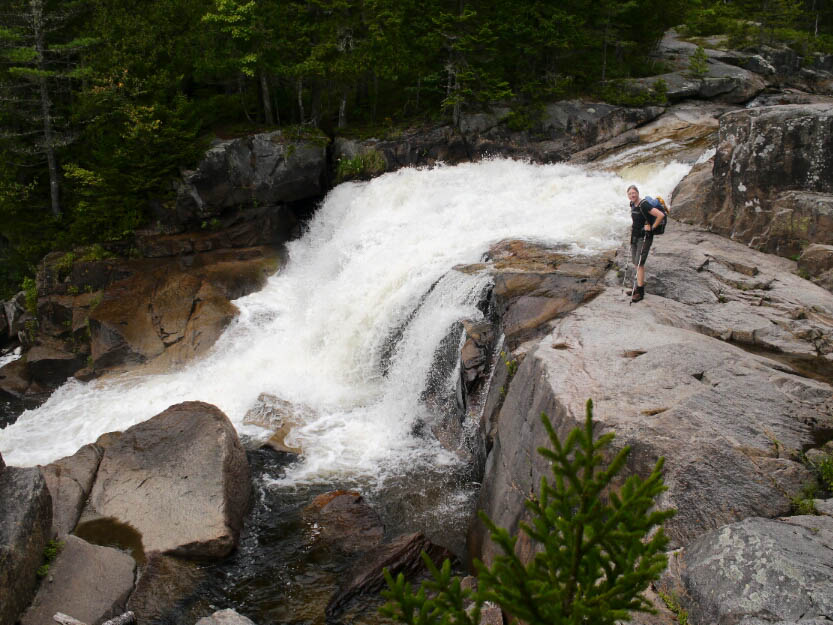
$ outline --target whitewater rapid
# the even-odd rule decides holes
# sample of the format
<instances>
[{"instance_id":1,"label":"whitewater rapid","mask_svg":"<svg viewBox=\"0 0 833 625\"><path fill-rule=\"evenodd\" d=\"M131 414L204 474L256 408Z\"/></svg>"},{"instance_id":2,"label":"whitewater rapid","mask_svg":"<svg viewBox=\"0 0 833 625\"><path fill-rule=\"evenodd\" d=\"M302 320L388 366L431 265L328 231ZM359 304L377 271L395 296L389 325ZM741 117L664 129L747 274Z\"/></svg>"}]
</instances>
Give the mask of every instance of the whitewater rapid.
<instances>
[{"instance_id":1,"label":"whitewater rapid","mask_svg":"<svg viewBox=\"0 0 833 625\"><path fill-rule=\"evenodd\" d=\"M302 237L288 245L288 263L261 291L234 301L241 312L206 357L177 371L154 375L134 372L83 383L70 380L37 409L26 411L13 424L0 431L0 450L7 464L23 466L47 463L71 453L106 432L124 430L181 401L200 400L220 406L242 434L257 436L264 432L242 420L262 392L312 408L311 416L292 432L288 441L305 452L282 479L293 484L326 480L333 475L379 477L396 466L456 461L438 445L412 435L414 423L432 417L419 399L437 346L456 320L482 316L475 306L489 276L451 271L455 265L479 261L490 245L502 239L519 238L568 245L577 255L618 247L631 222L625 194L628 184L637 183L644 194L668 196L691 166L674 162L641 168L631 179L563 164L539 165L497 158L475 164L399 170L368 182L340 184L327 195ZM406 328L383 375L383 350L394 332Z\"/></svg>"}]
</instances>

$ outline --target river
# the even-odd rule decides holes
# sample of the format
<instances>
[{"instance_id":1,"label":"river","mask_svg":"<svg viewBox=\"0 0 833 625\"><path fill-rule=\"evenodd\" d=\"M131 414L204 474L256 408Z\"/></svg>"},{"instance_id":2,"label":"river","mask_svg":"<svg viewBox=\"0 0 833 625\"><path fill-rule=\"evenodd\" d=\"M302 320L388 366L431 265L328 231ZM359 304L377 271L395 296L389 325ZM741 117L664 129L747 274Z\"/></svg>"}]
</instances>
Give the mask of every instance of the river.
<instances>
[{"instance_id":1,"label":"river","mask_svg":"<svg viewBox=\"0 0 833 625\"><path fill-rule=\"evenodd\" d=\"M217 405L229 416L250 450L268 433L242 420L263 392L304 407L304 417L286 441L304 450L298 461L277 461L251 450L258 502L236 556L212 572L214 581L196 600L220 607L222 596L256 620L290 622L293 610L304 610L305 599L291 600L299 577L325 577L323 595L331 591L341 569L333 564L308 570L308 566L281 564L279 573L269 567L275 560L305 553L303 539L287 544L263 537L288 533L281 523L298 524L297 511L313 494L334 488L359 488L380 511L389 534L420 529L459 552L478 486L469 467L434 439L426 425L442 417L422 399L437 347L457 320L482 316L477 304L489 277L453 271L454 265L478 262L493 243L503 239L520 238L562 245L578 255L618 247L631 222L625 194L628 184L637 183L645 194L668 196L691 165L674 162L629 167L626 179L615 173L562 164L542 165L497 158L473 164L399 170L368 182L340 184L327 195L301 238L288 244L288 262L260 291L235 301L240 313L206 357L179 370L156 375L137 371L84 383L70 380L37 409L23 412L13 424L0 431L0 448L7 465L44 464L71 453L105 432L123 430L183 400L201 400ZM264 593L272 600L254 604L249 601L263 579L272 579ZM455 383L455 371L446 371L449 388ZM279 522L269 510L282 509Z\"/></svg>"}]
</instances>

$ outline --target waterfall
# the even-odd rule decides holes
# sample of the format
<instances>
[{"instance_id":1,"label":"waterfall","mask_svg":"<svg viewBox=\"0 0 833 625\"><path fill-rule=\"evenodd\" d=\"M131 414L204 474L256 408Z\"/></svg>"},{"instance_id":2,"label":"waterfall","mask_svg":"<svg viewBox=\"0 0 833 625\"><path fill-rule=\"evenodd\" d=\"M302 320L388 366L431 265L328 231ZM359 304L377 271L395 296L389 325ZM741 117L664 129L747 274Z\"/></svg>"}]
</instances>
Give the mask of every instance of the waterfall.
<instances>
[{"instance_id":1,"label":"waterfall","mask_svg":"<svg viewBox=\"0 0 833 625\"><path fill-rule=\"evenodd\" d=\"M454 265L478 262L492 243L512 237L563 244L580 255L618 246L631 222L624 190L635 181L646 194L668 196L690 166L673 162L642 169L627 181L613 173L560 164L540 165L498 158L475 164L399 170L365 183L345 183L330 191L302 237L288 245L288 263L261 291L234 301L241 312L205 358L164 375L135 372L105 377L85 384L72 380L57 390L41 408L24 412L15 423L0 431L0 449L8 465L44 464L74 452L106 431L124 430L183 400L201 400L220 406L244 436L263 436L263 431L242 421L261 392L311 408L306 420L293 430L288 441L305 452L280 480L288 485L324 481L333 475L380 479L400 467L452 463L456 459L434 442L413 436L415 424L433 417L420 399L437 346L458 319L480 317L476 304L489 276L455 272Z\"/></svg>"}]
</instances>

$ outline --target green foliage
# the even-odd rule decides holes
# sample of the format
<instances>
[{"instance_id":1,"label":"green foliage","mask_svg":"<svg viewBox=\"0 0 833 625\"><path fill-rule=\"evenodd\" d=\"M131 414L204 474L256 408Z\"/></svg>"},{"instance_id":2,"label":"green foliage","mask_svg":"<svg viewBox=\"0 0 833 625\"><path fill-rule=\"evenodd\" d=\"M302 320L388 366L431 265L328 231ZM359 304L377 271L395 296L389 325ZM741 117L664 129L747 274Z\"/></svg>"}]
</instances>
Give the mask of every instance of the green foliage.
<instances>
[{"instance_id":1,"label":"green foliage","mask_svg":"<svg viewBox=\"0 0 833 625\"><path fill-rule=\"evenodd\" d=\"M727 35L727 44L734 48L739 48L762 44L788 44L802 54L829 50L827 38L833 28L833 6L826 2L805 2L801 0L735 0L728 2L721 0L694 0L688 7L682 31L689 36Z\"/></svg>"},{"instance_id":2,"label":"green foliage","mask_svg":"<svg viewBox=\"0 0 833 625\"><path fill-rule=\"evenodd\" d=\"M22 287L25 299L25 307L28 312L33 315L37 315L38 294L37 287L35 280L30 277L25 277L22 283Z\"/></svg>"},{"instance_id":3,"label":"green foliage","mask_svg":"<svg viewBox=\"0 0 833 625\"><path fill-rule=\"evenodd\" d=\"M76 257L74 252L66 252L55 264L55 268L58 274L58 279L62 279L70 274L75 263Z\"/></svg>"},{"instance_id":4,"label":"green foliage","mask_svg":"<svg viewBox=\"0 0 833 625\"><path fill-rule=\"evenodd\" d=\"M115 255L105 249L101 244L97 243L83 248L79 261L87 262L103 260L116 257Z\"/></svg>"},{"instance_id":5,"label":"green foliage","mask_svg":"<svg viewBox=\"0 0 833 625\"><path fill-rule=\"evenodd\" d=\"M691 78L698 79L704 78L708 72L708 58L702 46L698 46L695 51L691 56L689 60L688 73Z\"/></svg>"},{"instance_id":6,"label":"green foliage","mask_svg":"<svg viewBox=\"0 0 833 625\"><path fill-rule=\"evenodd\" d=\"M173 199L173 179L178 176L180 167L195 162L205 146L197 138L199 122L191 118L188 103L184 98L176 98L172 106L156 105L138 106L112 92L101 92L90 97L88 104L90 110L100 111L95 123L89 126L88 133L99 138L87 153L79 154L78 161L65 164L64 173L69 189L69 240L72 244L123 239L132 234L133 230L148 221L151 202L164 203Z\"/></svg>"},{"instance_id":7,"label":"green foliage","mask_svg":"<svg viewBox=\"0 0 833 625\"><path fill-rule=\"evenodd\" d=\"M688 615L687 610L683 608L678 597L673 593L669 593L662 591L658 591L658 595L669 610L674 613L677 619L678 625L688 625Z\"/></svg>"},{"instance_id":8,"label":"green foliage","mask_svg":"<svg viewBox=\"0 0 833 625\"><path fill-rule=\"evenodd\" d=\"M383 154L375 150L371 149L361 153L352 158L340 158L337 165L336 178L338 182L360 179L368 179L384 172L387 166L387 164Z\"/></svg>"},{"instance_id":9,"label":"green foliage","mask_svg":"<svg viewBox=\"0 0 833 625\"><path fill-rule=\"evenodd\" d=\"M623 106L638 107L650 105L663 105L667 103L667 85L663 79L657 79L650 88L639 88L622 80L610 81L600 87L598 95L606 102Z\"/></svg>"},{"instance_id":10,"label":"green foliage","mask_svg":"<svg viewBox=\"0 0 833 625\"><path fill-rule=\"evenodd\" d=\"M501 351L500 355L504 362L505 367L507 372L508 380L512 379L517 371L519 364L518 360L514 358L509 358L506 351Z\"/></svg>"},{"instance_id":11,"label":"green foliage","mask_svg":"<svg viewBox=\"0 0 833 625\"><path fill-rule=\"evenodd\" d=\"M64 546L65 542L52 539L49 541L44 549L43 558L43 564L37 569L36 574L39 579L43 579L48 575L51 565Z\"/></svg>"},{"instance_id":12,"label":"green foliage","mask_svg":"<svg viewBox=\"0 0 833 625\"><path fill-rule=\"evenodd\" d=\"M496 0L489 2L430 0L291 0L264 3L253 0L146 0L139 5L123 0L52 0L42 3L8 0L0 33L0 234L10 243L0 251L0 294L8 297L51 249L75 249L79 244L126 239L152 216L173 207L172 179L195 162L210 136L239 136L276 126L325 136L347 121L361 128L383 129L389 139L407 126L444 119L459 123L463 114L502 100L514 111L506 121L511 130L535 130L544 103L566 97L597 96L619 105L665 104L667 88L659 83L643 90L627 87L627 80L665 72L650 55L666 28L683 23L688 36L724 34L736 46L786 42L805 56L805 65L813 52L833 52L833 3L792 0L616 0L552 2L548 0ZM344 179L371 176L378 162L342 163ZM49 140L44 129L44 118L55 126ZM48 97L49 116L43 117L42 96ZM45 38L39 53L35 24Z\"/></svg>"},{"instance_id":13,"label":"green foliage","mask_svg":"<svg viewBox=\"0 0 833 625\"><path fill-rule=\"evenodd\" d=\"M804 485L799 493L792 498L791 502L794 513L799 514L818 514L813 499L827 497L833 495L833 456L828 453L815 456L811 459L802 454L803 463L813 472L815 481Z\"/></svg>"},{"instance_id":14,"label":"green foliage","mask_svg":"<svg viewBox=\"0 0 833 625\"><path fill-rule=\"evenodd\" d=\"M664 460L660 459L646 480L632 474L618 490L610 490L630 451L626 446L606 464L603 452L613 440L612 432L593 440L592 402L588 401L584 428L575 428L562 444L545 414L541 416L553 449L538 449L552 463L553 483L543 477L539 495L525 502L532 516L532 524L521 523L521 530L541 547L529 563L522 562L515 552L517 539L482 515L502 553L496 557L490 568L477 561L478 590L462 590L458 578L451 576L448 560L438 570L423 553L433 577L415 593L401 573L396 580L385 570L388 589L382 593L389 600L381 611L385 615L407 625L428 625L454 623L477 625L483 603L490 600L520 621L533 625L593 623L603 625L629 619L631 611L652 611L650 602L641 594L668 564L664 551L667 544L661 525L674 511L654 509L656 497L665 489L661 473ZM470 613L465 608L466 600L475 602Z\"/></svg>"},{"instance_id":15,"label":"green foliage","mask_svg":"<svg viewBox=\"0 0 833 625\"><path fill-rule=\"evenodd\" d=\"M793 512L800 515L812 515L817 514L814 501L818 492L818 483L805 484L797 495L792 498L791 505Z\"/></svg>"},{"instance_id":16,"label":"green foliage","mask_svg":"<svg viewBox=\"0 0 833 625\"><path fill-rule=\"evenodd\" d=\"M815 466L817 472L821 483L824 489L829 493L833 493L833 457L829 456L819 461Z\"/></svg>"}]
</instances>

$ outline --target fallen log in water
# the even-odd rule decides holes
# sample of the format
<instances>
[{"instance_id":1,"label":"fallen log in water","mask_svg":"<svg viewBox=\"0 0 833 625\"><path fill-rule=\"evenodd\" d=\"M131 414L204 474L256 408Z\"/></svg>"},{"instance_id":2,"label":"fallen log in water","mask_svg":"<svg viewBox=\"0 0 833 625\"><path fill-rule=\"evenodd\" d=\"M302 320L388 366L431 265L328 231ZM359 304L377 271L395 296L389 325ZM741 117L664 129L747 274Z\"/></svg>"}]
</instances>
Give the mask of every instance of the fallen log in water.
<instances>
[{"instance_id":1,"label":"fallen log in water","mask_svg":"<svg viewBox=\"0 0 833 625\"><path fill-rule=\"evenodd\" d=\"M101 625L135 625L136 619L134 612L129 611L121 615L112 619L106 621ZM53 620L62 625L88 625L68 615L58 612L53 616Z\"/></svg>"}]
</instances>

